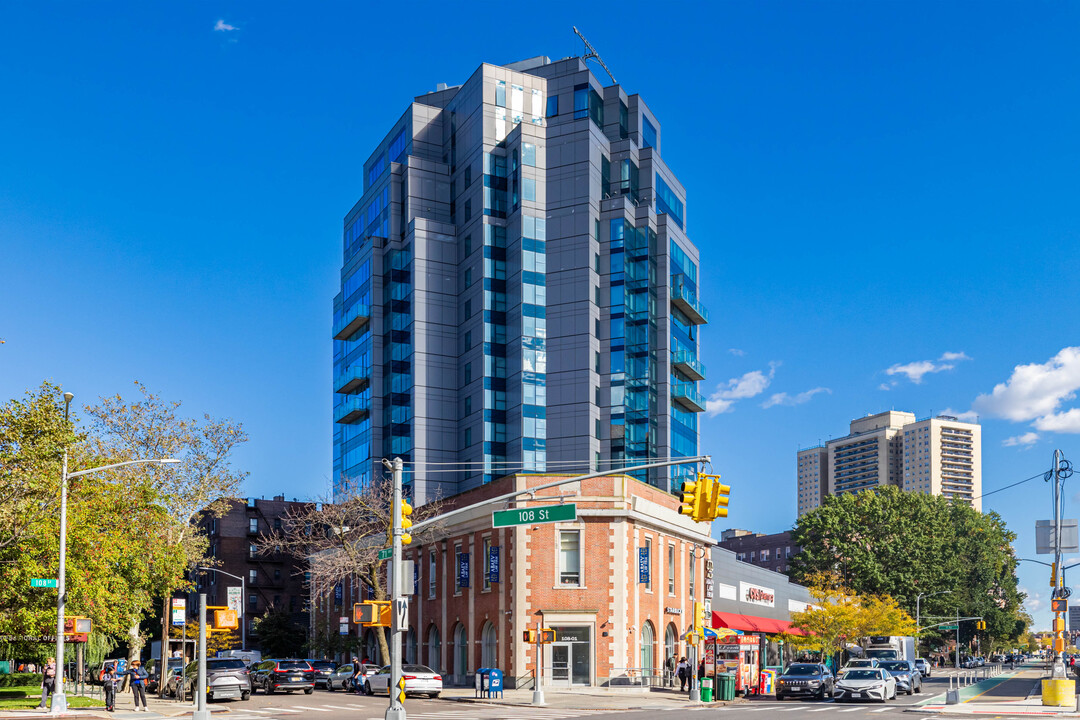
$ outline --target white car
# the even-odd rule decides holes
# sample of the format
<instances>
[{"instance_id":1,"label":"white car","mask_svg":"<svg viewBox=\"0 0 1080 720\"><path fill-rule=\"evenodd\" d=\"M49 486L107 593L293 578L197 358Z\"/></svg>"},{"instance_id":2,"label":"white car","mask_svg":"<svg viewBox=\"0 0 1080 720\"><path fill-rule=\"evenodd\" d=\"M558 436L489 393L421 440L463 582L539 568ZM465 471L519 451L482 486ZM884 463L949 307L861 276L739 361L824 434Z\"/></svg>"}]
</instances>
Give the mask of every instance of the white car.
<instances>
[{"instance_id":1,"label":"white car","mask_svg":"<svg viewBox=\"0 0 1080 720\"><path fill-rule=\"evenodd\" d=\"M932 665L926 658L917 658L915 661L915 665L923 676L927 678L931 677L932 673Z\"/></svg>"},{"instance_id":2,"label":"white car","mask_svg":"<svg viewBox=\"0 0 1080 720\"><path fill-rule=\"evenodd\" d=\"M426 666L409 664L402 666L402 672L405 683L405 695L425 694L433 698L438 698L443 688L442 676ZM390 666L384 666L380 671L367 677L365 683L365 692L369 695L380 693L389 694L390 674Z\"/></svg>"},{"instance_id":3,"label":"white car","mask_svg":"<svg viewBox=\"0 0 1080 720\"><path fill-rule=\"evenodd\" d=\"M882 668L856 668L848 671L842 678L837 681L833 696L837 701L852 700L877 700L883 702L889 699L895 699L897 692L896 680L889 672Z\"/></svg>"},{"instance_id":4,"label":"white car","mask_svg":"<svg viewBox=\"0 0 1080 720\"><path fill-rule=\"evenodd\" d=\"M872 658L868 659L853 659L843 666L837 676L842 676L847 672L853 669L866 669L878 667L878 660Z\"/></svg>"}]
</instances>

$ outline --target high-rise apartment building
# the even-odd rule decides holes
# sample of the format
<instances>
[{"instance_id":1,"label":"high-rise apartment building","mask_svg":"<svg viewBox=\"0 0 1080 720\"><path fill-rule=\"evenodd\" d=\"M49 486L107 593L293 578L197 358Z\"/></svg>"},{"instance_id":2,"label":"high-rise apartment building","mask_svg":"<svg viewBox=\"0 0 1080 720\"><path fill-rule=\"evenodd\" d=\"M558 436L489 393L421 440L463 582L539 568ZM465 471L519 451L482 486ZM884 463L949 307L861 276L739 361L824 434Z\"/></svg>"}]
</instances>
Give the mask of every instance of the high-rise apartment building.
<instances>
[{"instance_id":1,"label":"high-rise apartment building","mask_svg":"<svg viewBox=\"0 0 1080 720\"><path fill-rule=\"evenodd\" d=\"M962 499L981 511L981 426L949 416L939 416L918 421L913 413L887 411L851 421L848 435L830 441L823 446L798 451L798 510L800 515L819 506L826 496L890 485L911 491L924 492Z\"/></svg>"},{"instance_id":2,"label":"high-rise apartment building","mask_svg":"<svg viewBox=\"0 0 1080 720\"><path fill-rule=\"evenodd\" d=\"M688 238L686 192L662 157L662 126L642 99L617 85L603 86L579 57L552 62L542 56L504 66L482 64L465 83L417 96L363 164L364 194L345 218L341 290L334 301L334 494L368 481L382 457L402 456L415 502L456 494L513 472L553 472L638 465L650 458L698 455L698 415L706 405L696 386L704 377L697 334L709 317L699 298L698 251ZM642 474L640 478L667 490L695 469L688 465Z\"/></svg>"}]
</instances>

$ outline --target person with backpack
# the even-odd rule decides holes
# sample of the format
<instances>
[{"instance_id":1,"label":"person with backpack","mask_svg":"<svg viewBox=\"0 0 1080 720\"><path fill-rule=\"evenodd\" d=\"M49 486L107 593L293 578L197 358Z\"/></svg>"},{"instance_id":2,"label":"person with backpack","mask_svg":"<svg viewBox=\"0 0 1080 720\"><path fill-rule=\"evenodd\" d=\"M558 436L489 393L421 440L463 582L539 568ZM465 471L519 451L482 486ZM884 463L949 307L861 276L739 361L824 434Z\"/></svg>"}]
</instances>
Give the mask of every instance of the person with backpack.
<instances>
[{"instance_id":1,"label":"person with backpack","mask_svg":"<svg viewBox=\"0 0 1080 720\"><path fill-rule=\"evenodd\" d=\"M680 691L685 693L687 684L690 679L690 667L684 655L678 663L676 673L680 683Z\"/></svg>"},{"instance_id":2,"label":"person with backpack","mask_svg":"<svg viewBox=\"0 0 1080 720\"><path fill-rule=\"evenodd\" d=\"M42 690L40 703L38 707L41 709L46 709L49 696L55 693L55 688L57 673L57 666L54 657L49 657L47 663L42 669L43 678L42 681Z\"/></svg>"},{"instance_id":3,"label":"person with backpack","mask_svg":"<svg viewBox=\"0 0 1080 720\"><path fill-rule=\"evenodd\" d=\"M356 694L363 694L363 685L362 681L363 665L354 657L353 666L353 674L351 680L351 691Z\"/></svg>"},{"instance_id":4,"label":"person with backpack","mask_svg":"<svg viewBox=\"0 0 1080 720\"><path fill-rule=\"evenodd\" d=\"M140 700L142 705L141 711L148 712L145 688L148 674L142 666L140 661L137 659L132 661L128 674L134 698L136 712L140 711Z\"/></svg>"},{"instance_id":5,"label":"person with backpack","mask_svg":"<svg viewBox=\"0 0 1080 720\"><path fill-rule=\"evenodd\" d=\"M122 681L117 672L117 665L114 663L107 667L106 671L102 678L102 682L104 691L106 708L107 712L114 712L115 698L117 690Z\"/></svg>"}]
</instances>

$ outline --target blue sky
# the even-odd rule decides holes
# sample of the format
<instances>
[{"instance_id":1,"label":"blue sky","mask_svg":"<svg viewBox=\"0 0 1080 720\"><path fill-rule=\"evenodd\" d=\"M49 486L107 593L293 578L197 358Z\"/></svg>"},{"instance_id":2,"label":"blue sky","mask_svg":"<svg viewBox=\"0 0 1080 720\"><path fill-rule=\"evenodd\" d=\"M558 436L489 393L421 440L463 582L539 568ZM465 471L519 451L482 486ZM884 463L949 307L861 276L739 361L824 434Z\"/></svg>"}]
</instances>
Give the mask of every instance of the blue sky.
<instances>
[{"instance_id":1,"label":"blue sky","mask_svg":"<svg viewBox=\"0 0 1080 720\"><path fill-rule=\"evenodd\" d=\"M7 3L0 11L0 301L0 397L12 397L50 377L86 401L106 393L131 393L136 378L197 413L234 417L252 434L236 462L251 473L248 493L302 497L324 493L330 476L330 310L339 268L341 219L362 192L362 161L415 94L466 79L479 63L581 54L571 25L581 28L628 91L641 93L663 124L665 158L688 189L688 231L702 251L704 297L713 321L702 336L712 414L704 419L702 448L733 488L730 525L772 533L789 527L795 514L795 451L845 433L851 418L891 408L929 413L977 411L983 424L986 492L1046 470L1055 446L1076 457L1080 417L1077 296L1080 143L1075 38L1080 6L1063 3L816 2L627 4L618 13L572 5L475 4L470 12L390 5L203 2L176 4ZM1034 520L1049 516L1049 488L1037 480L985 499L1019 535L1018 554L1032 558ZM1028 564L1021 575L1039 623L1047 624L1047 572Z\"/></svg>"}]
</instances>

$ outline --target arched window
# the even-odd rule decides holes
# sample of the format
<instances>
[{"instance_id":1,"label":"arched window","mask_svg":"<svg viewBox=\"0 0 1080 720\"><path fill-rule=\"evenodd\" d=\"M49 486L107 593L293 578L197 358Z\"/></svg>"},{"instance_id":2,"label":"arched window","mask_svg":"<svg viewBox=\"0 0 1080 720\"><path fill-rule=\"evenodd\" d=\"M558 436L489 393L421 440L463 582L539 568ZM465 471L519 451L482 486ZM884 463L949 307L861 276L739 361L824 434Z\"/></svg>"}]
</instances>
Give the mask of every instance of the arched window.
<instances>
[{"instance_id":1,"label":"arched window","mask_svg":"<svg viewBox=\"0 0 1080 720\"><path fill-rule=\"evenodd\" d=\"M451 637L451 646L450 671L457 683L465 683L468 670L468 643L466 630L464 625L460 623L455 627Z\"/></svg>"},{"instance_id":2,"label":"arched window","mask_svg":"<svg viewBox=\"0 0 1080 720\"><path fill-rule=\"evenodd\" d=\"M498 640L497 631L493 623L489 621L483 627L481 639L481 667L490 668L494 668L498 666L497 653L497 646Z\"/></svg>"},{"instance_id":3,"label":"arched window","mask_svg":"<svg viewBox=\"0 0 1080 720\"><path fill-rule=\"evenodd\" d=\"M427 644L427 665L437 672L441 672L441 665L440 661L441 649L441 641L439 632L436 626L432 625L429 630Z\"/></svg>"},{"instance_id":4,"label":"arched window","mask_svg":"<svg viewBox=\"0 0 1080 720\"><path fill-rule=\"evenodd\" d=\"M407 632L406 638L405 649L406 662L412 664L417 664L418 660L417 645L417 634L414 628L410 627Z\"/></svg>"},{"instance_id":5,"label":"arched window","mask_svg":"<svg viewBox=\"0 0 1080 720\"><path fill-rule=\"evenodd\" d=\"M654 667L654 654L655 632L651 621L646 621L642 626L641 635L641 669L643 673L651 673Z\"/></svg>"},{"instance_id":6,"label":"arched window","mask_svg":"<svg viewBox=\"0 0 1080 720\"><path fill-rule=\"evenodd\" d=\"M381 665L383 662L376 635L373 631L369 630L365 632L363 646L363 656L362 661L365 657L370 663Z\"/></svg>"}]
</instances>

